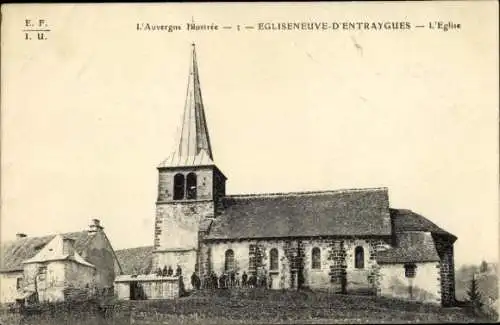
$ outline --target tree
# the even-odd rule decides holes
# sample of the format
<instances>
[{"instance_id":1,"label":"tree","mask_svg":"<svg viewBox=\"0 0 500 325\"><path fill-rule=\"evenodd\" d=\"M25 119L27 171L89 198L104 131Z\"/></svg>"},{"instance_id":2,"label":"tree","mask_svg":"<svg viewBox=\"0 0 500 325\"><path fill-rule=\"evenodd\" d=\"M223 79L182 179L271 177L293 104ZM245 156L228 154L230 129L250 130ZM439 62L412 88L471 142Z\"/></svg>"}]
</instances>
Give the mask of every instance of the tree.
<instances>
[{"instance_id":1,"label":"tree","mask_svg":"<svg viewBox=\"0 0 500 325\"><path fill-rule=\"evenodd\" d=\"M472 307L474 312L480 311L483 305L482 300L481 294L478 288L478 286L475 274L473 274L470 284L469 290L467 292L468 299L467 301L471 307Z\"/></svg>"},{"instance_id":2,"label":"tree","mask_svg":"<svg viewBox=\"0 0 500 325\"><path fill-rule=\"evenodd\" d=\"M481 263L480 268L480 272L482 273L486 273L488 270L488 264L487 262L483 260Z\"/></svg>"}]
</instances>

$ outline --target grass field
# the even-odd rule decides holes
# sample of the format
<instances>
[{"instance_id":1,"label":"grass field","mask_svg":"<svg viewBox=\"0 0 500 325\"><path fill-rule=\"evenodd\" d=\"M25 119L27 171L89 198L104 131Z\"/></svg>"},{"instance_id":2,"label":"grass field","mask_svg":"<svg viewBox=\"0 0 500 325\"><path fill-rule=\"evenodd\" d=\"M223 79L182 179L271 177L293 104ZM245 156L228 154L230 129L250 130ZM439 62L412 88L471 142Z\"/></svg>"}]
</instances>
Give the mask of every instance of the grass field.
<instances>
[{"instance_id":1,"label":"grass field","mask_svg":"<svg viewBox=\"0 0 500 325\"><path fill-rule=\"evenodd\" d=\"M447 322L455 323L489 321L486 319L472 316L461 308L443 308L435 306L367 296L337 295L307 291L274 291L254 289L233 291L225 290L218 290L197 292L189 296L170 301L136 301L120 302L110 306L106 313L94 313L85 311L85 307L68 306L57 308L57 312L28 317L23 320L4 320L1 325L12 325L16 324L31 325L74 325L181 324L260 324L264 323L287 324L367 323L424 323Z\"/></svg>"}]
</instances>

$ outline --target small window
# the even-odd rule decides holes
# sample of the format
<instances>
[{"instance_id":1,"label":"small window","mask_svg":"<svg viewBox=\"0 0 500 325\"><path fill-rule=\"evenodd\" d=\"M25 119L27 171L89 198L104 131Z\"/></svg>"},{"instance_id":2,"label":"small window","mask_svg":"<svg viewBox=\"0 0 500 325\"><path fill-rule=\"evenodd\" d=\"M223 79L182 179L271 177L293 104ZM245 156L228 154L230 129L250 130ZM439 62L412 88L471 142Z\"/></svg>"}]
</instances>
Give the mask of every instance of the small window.
<instances>
[{"instance_id":1,"label":"small window","mask_svg":"<svg viewBox=\"0 0 500 325\"><path fill-rule=\"evenodd\" d=\"M416 265L413 263L408 263L410 264L405 264L405 277L410 278L414 278L416 274Z\"/></svg>"},{"instance_id":2,"label":"small window","mask_svg":"<svg viewBox=\"0 0 500 325\"><path fill-rule=\"evenodd\" d=\"M315 246L312 250L312 269L320 269L321 267L321 253L320 248L316 247Z\"/></svg>"},{"instance_id":3,"label":"small window","mask_svg":"<svg viewBox=\"0 0 500 325\"><path fill-rule=\"evenodd\" d=\"M184 198L185 178L183 174L176 174L174 177L174 195L173 199L176 200L180 200L184 199Z\"/></svg>"},{"instance_id":4,"label":"small window","mask_svg":"<svg viewBox=\"0 0 500 325\"><path fill-rule=\"evenodd\" d=\"M234 271L235 267L234 252L232 249L230 249L225 252L225 271L228 272Z\"/></svg>"},{"instance_id":5,"label":"small window","mask_svg":"<svg viewBox=\"0 0 500 325\"><path fill-rule=\"evenodd\" d=\"M34 250L37 251L41 250L47 243L43 243L41 244L40 244L34 247Z\"/></svg>"},{"instance_id":6,"label":"small window","mask_svg":"<svg viewBox=\"0 0 500 325\"><path fill-rule=\"evenodd\" d=\"M358 245L355 249L355 268L359 269L363 269L364 267L364 251L363 247L359 246Z\"/></svg>"},{"instance_id":7,"label":"small window","mask_svg":"<svg viewBox=\"0 0 500 325\"><path fill-rule=\"evenodd\" d=\"M278 270L279 268L278 255L278 251L276 248L272 248L270 252L270 270Z\"/></svg>"},{"instance_id":8,"label":"small window","mask_svg":"<svg viewBox=\"0 0 500 325\"><path fill-rule=\"evenodd\" d=\"M16 281L16 288L17 290L21 289L22 283L22 278L17 278Z\"/></svg>"},{"instance_id":9,"label":"small window","mask_svg":"<svg viewBox=\"0 0 500 325\"><path fill-rule=\"evenodd\" d=\"M195 173L190 173L187 175L186 184L187 199L196 199L197 197L197 177Z\"/></svg>"}]
</instances>

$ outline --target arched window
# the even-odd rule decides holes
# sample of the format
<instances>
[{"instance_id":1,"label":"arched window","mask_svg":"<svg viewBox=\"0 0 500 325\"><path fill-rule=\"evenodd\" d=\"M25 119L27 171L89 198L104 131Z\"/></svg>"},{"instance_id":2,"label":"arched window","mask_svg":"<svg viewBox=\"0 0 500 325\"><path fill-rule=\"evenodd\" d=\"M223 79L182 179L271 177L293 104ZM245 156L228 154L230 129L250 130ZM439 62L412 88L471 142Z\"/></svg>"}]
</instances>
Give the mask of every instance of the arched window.
<instances>
[{"instance_id":1,"label":"arched window","mask_svg":"<svg viewBox=\"0 0 500 325\"><path fill-rule=\"evenodd\" d=\"M364 252L363 247L359 246L358 245L355 249L355 268L360 269L364 268Z\"/></svg>"},{"instance_id":2,"label":"arched window","mask_svg":"<svg viewBox=\"0 0 500 325\"><path fill-rule=\"evenodd\" d=\"M315 246L312 250L312 269L320 269L321 267L321 253L320 248L316 247Z\"/></svg>"},{"instance_id":3,"label":"arched window","mask_svg":"<svg viewBox=\"0 0 500 325\"><path fill-rule=\"evenodd\" d=\"M270 270L278 270L279 266L278 257L278 250L275 248L274 248L270 250Z\"/></svg>"},{"instance_id":4,"label":"arched window","mask_svg":"<svg viewBox=\"0 0 500 325\"><path fill-rule=\"evenodd\" d=\"M174 176L174 195L173 199L175 200L179 200L184 199L185 178L184 175L179 173Z\"/></svg>"},{"instance_id":5,"label":"arched window","mask_svg":"<svg viewBox=\"0 0 500 325\"><path fill-rule=\"evenodd\" d=\"M196 199L197 195L197 177L195 173L190 173L187 175L186 184L187 199Z\"/></svg>"},{"instance_id":6,"label":"arched window","mask_svg":"<svg viewBox=\"0 0 500 325\"><path fill-rule=\"evenodd\" d=\"M234 251L232 249L228 249L225 253L225 271L228 272L234 271L235 265L234 255Z\"/></svg>"}]
</instances>

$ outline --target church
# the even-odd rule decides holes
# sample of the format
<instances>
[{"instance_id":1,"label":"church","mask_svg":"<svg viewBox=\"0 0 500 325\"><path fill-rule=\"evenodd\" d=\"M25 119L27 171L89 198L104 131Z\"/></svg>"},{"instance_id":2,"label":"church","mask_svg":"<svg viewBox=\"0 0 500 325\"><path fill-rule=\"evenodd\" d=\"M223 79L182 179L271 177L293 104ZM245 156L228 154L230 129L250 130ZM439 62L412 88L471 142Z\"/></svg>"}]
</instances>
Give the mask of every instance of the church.
<instances>
[{"instance_id":1,"label":"church","mask_svg":"<svg viewBox=\"0 0 500 325\"><path fill-rule=\"evenodd\" d=\"M265 279L268 289L293 289L307 288L345 294L369 294L444 305L449 306L455 304L454 255L454 244L456 237L419 214L407 209L393 209L389 203L389 193L387 188L344 189L307 192L231 195L226 194L227 176L216 166L203 104L195 47L193 43L191 55L187 94L179 137L172 152L158 167L158 186L153 246L122 250L116 252L125 274L150 274L166 266L181 267L185 289L192 290L190 277L194 272L202 281L210 275L230 274L239 279L244 274Z\"/></svg>"}]
</instances>

